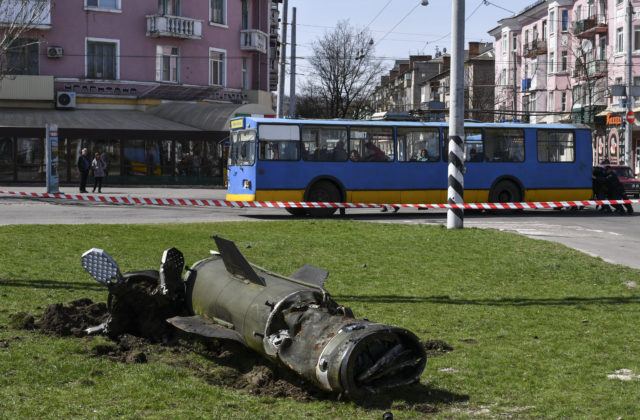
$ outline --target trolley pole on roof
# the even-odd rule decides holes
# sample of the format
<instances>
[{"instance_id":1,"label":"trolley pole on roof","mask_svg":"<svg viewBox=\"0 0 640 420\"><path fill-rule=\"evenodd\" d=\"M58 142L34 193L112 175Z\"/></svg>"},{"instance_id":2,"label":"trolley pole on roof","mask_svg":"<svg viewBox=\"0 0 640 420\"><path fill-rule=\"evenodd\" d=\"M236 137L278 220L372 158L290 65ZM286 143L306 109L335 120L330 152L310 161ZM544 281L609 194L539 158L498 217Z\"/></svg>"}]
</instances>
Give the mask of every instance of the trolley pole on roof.
<instances>
[{"instance_id":1,"label":"trolley pole on roof","mask_svg":"<svg viewBox=\"0 0 640 420\"><path fill-rule=\"evenodd\" d=\"M464 0L452 0L452 42L451 79L450 118L448 152L448 204L462 204L464 188L464 153L463 149L464 143L464 54L465 4ZM447 229L459 229L463 228L463 220L464 214L462 209L447 209Z\"/></svg>"}]
</instances>

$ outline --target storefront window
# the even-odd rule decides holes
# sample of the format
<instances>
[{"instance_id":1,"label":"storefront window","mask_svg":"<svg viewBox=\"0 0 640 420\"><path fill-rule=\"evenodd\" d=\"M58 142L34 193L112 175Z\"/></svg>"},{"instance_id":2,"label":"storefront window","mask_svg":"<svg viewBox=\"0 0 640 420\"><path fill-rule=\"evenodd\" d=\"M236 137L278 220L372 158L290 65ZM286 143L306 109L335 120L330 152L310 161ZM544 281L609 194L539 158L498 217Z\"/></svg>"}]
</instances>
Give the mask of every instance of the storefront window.
<instances>
[{"instance_id":1,"label":"storefront window","mask_svg":"<svg viewBox=\"0 0 640 420\"><path fill-rule=\"evenodd\" d=\"M44 139L40 138L17 138L17 149L18 181L45 181L44 151Z\"/></svg>"},{"instance_id":2,"label":"storefront window","mask_svg":"<svg viewBox=\"0 0 640 420\"><path fill-rule=\"evenodd\" d=\"M13 181L14 173L14 139L9 137L0 138L0 181Z\"/></svg>"}]
</instances>

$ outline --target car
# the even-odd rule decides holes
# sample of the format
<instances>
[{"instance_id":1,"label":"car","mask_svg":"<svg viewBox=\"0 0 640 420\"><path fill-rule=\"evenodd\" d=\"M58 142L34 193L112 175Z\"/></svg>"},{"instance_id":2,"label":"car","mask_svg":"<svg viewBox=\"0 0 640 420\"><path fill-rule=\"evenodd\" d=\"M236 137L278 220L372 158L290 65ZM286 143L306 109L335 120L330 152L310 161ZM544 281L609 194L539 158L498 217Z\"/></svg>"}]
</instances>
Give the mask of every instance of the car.
<instances>
[{"instance_id":1,"label":"car","mask_svg":"<svg viewBox=\"0 0 640 420\"><path fill-rule=\"evenodd\" d=\"M603 167L610 166L616 173L621 183L623 184L627 197L632 198L640 198L640 181L636 175L630 167L625 165L598 165L599 167Z\"/></svg>"}]
</instances>

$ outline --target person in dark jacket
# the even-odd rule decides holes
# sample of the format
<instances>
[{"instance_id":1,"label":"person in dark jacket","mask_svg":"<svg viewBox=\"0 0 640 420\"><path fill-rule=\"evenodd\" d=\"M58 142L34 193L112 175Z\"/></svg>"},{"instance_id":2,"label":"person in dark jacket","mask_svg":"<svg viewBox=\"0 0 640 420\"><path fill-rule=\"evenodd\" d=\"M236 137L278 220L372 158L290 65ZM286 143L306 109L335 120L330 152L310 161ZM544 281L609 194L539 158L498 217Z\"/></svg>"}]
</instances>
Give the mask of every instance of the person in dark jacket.
<instances>
[{"instance_id":1,"label":"person in dark jacket","mask_svg":"<svg viewBox=\"0 0 640 420\"><path fill-rule=\"evenodd\" d=\"M594 196L594 200L606 200L608 197L608 185L606 177L606 171L604 167L597 166L592 169L592 180ZM597 207L598 211L603 211L609 213L612 211L610 206L606 204Z\"/></svg>"},{"instance_id":2,"label":"person in dark jacket","mask_svg":"<svg viewBox=\"0 0 640 420\"><path fill-rule=\"evenodd\" d=\"M87 193L86 186L90 168L91 168L91 162L88 156L88 148L83 148L77 162L77 166L80 173L80 185L79 189L80 193Z\"/></svg>"},{"instance_id":3,"label":"person in dark jacket","mask_svg":"<svg viewBox=\"0 0 640 420\"><path fill-rule=\"evenodd\" d=\"M623 185L620 181L616 173L612 167L608 166L606 168L606 177L608 192L608 198L614 200L626 200L627 198ZM613 205L617 214L625 214L622 205L618 204ZM633 209L631 204L628 203L623 205L626 209L626 213L630 215L633 214Z\"/></svg>"}]
</instances>

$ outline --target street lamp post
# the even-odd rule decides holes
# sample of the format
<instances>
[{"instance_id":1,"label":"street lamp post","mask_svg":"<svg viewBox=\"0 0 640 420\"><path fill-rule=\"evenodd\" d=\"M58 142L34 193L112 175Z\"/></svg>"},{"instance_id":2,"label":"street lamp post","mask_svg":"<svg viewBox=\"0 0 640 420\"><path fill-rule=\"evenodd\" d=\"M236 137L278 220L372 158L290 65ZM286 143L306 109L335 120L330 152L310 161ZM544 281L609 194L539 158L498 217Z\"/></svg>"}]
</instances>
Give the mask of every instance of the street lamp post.
<instances>
[{"instance_id":1,"label":"street lamp post","mask_svg":"<svg viewBox=\"0 0 640 420\"><path fill-rule=\"evenodd\" d=\"M463 204L464 180L464 90L464 24L465 4L464 0L452 0L452 40L451 83L449 138L448 153L448 204ZM447 209L447 229L459 229L463 228L463 220L464 214L462 209Z\"/></svg>"}]
</instances>

